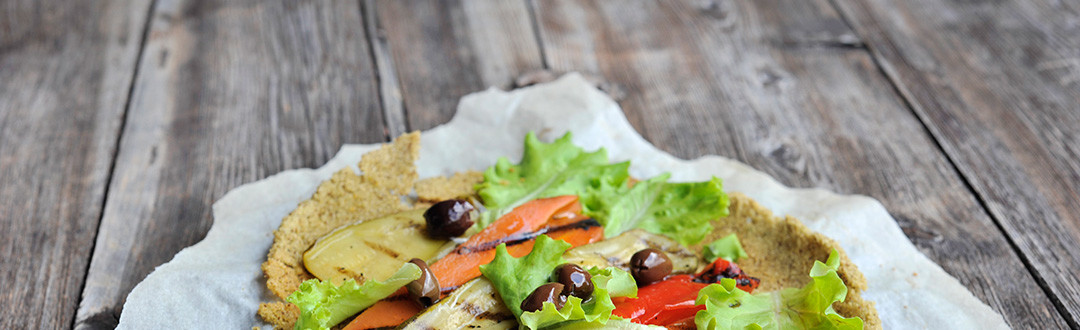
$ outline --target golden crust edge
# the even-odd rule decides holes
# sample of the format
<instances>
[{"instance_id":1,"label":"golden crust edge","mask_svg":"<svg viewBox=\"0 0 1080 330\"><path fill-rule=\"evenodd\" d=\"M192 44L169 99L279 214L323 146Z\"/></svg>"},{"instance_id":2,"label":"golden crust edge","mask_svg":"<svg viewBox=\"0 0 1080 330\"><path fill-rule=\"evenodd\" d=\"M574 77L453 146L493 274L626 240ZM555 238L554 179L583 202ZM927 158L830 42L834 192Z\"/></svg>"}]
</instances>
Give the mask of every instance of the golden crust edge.
<instances>
[{"instance_id":1,"label":"golden crust edge","mask_svg":"<svg viewBox=\"0 0 1080 330\"><path fill-rule=\"evenodd\" d=\"M815 259L823 262L834 248L840 258L839 275L849 289L846 299L833 305L834 309L845 317L859 316L864 322L864 329L882 329L881 322L873 302L864 299L861 294L867 287L866 279L839 244L822 234L811 230L794 217L777 217L769 210L744 194L730 193L729 216L713 221L714 229L703 242L691 247L700 253L705 244L733 233L738 236L749 256L738 263L747 274L763 279L759 290L771 291L787 287L800 287L810 280L807 275ZM806 267L790 267L801 263Z\"/></svg>"}]
</instances>

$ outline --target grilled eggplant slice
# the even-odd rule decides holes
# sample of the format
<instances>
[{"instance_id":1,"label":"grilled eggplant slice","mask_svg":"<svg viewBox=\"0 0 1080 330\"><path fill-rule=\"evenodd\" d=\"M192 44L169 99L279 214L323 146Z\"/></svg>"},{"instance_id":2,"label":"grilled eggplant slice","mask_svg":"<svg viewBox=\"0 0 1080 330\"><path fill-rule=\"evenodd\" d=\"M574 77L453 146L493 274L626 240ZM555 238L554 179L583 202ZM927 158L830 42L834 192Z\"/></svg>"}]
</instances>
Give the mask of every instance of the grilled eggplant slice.
<instances>
[{"instance_id":1,"label":"grilled eggplant slice","mask_svg":"<svg viewBox=\"0 0 1080 330\"><path fill-rule=\"evenodd\" d=\"M577 264L586 269L593 267L603 268L610 267L616 267L629 271L629 265L632 255L638 251L648 248L654 248L665 252L672 262L673 266L672 274L683 274L696 273L703 265L698 255L685 248L679 243L664 236L650 233L641 229L634 229L611 238L594 243L577 247L566 252L563 257L569 262Z\"/></svg>"},{"instance_id":2,"label":"grilled eggplant slice","mask_svg":"<svg viewBox=\"0 0 1080 330\"><path fill-rule=\"evenodd\" d=\"M380 218L345 226L318 240L314 246L305 253L303 259L305 268L317 278L330 281L338 285L345 280L351 278L360 281L366 278L381 280L387 278L406 262L413 258L418 258L428 261L453 248L453 241L429 238L425 233L425 221L422 209L403 212Z\"/></svg>"},{"instance_id":3,"label":"grilled eggplant slice","mask_svg":"<svg viewBox=\"0 0 1080 330\"><path fill-rule=\"evenodd\" d=\"M518 325L517 320L509 309L505 306L491 282L483 277L479 277L463 284L449 295L404 324L403 329L515 329Z\"/></svg>"}]
</instances>

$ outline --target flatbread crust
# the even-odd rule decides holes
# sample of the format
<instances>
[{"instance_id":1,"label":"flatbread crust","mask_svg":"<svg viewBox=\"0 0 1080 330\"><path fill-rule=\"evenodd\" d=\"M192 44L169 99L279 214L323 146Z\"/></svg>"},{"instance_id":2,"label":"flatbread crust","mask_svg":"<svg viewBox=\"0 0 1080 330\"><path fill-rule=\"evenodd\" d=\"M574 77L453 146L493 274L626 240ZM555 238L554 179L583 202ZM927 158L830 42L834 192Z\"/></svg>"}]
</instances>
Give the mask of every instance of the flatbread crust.
<instances>
[{"instance_id":1,"label":"flatbread crust","mask_svg":"<svg viewBox=\"0 0 1080 330\"><path fill-rule=\"evenodd\" d=\"M441 177L434 177L417 182L415 185L418 201L428 203L434 203L445 200L452 199L466 199L476 195L474 186L483 180L483 173L474 171L455 173L451 178Z\"/></svg>"},{"instance_id":2,"label":"flatbread crust","mask_svg":"<svg viewBox=\"0 0 1080 330\"><path fill-rule=\"evenodd\" d=\"M749 256L737 263L748 275L761 279L759 290L765 292L791 287L801 287L810 281L808 273L815 261L825 261L832 250L837 250L840 258L840 265L837 273L849 289L846 300L832 305L837 312L846 317L858 316L863 320L865 329L882 329L881 323L873 303L862 298L861 293L868 287L865 278L838 244L822 234L812 231L795 218L788 216L782 218L773 215L771 211L741 193L730 193L729 216L711 222L715 229L702 242L691 248L700 253L707 243L734 233Z\"/></svg>"},{"instance_id":3,"label":"flatbread crust","mask_svg":"<svg viewBox=\"0 0 1080 330\"><path fill-rule=\"evenodd\" d=\"M302 266L302 256L319 238L344 225L372 219L451 198L476 198L473 187L482 180L482 174L474 171L458 173L449 178L437 177L418 181L414 163L419 153L419 133L413 132L397 138L393 142L363 156L359 166L363 174L359 175L349 168L343 169L321 184L310 199L299 204L295 210L283 219L263 268L269 290L282 299L294 292L304 280L315 278ZM743 194L731 193L729 216L713 221L714 231L700 244L691 248L699 252L706 243L735 232L749 256L738 263L747 274L762 279L759 291L770 291L788 287L801 287L810 280L807 275L815 259L824 261L833 249L839 251L841 262L838 274L849 288L847 300L833 305L837 312L847 317L857 316L863 319L866 329L882 329L873 303L860 298L867 285L865 279L837 243L819 233L814 232L792 217L776 217L770 211ZM298 307L290 303L279 301L260 304L258 314L277 328L292 328L299 315ZM402 202L414 188L418 201L413 206Z\"/></svg>"}]
</instances>

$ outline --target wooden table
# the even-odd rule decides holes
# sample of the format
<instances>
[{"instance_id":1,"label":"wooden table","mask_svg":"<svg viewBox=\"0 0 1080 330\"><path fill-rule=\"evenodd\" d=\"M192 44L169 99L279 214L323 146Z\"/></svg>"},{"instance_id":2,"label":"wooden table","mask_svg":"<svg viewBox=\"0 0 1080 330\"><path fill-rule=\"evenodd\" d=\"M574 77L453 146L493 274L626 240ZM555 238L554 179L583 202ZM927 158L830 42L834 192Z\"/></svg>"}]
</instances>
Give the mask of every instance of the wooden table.
<instances>
[{"instance_id":1,"label":"wooden table","mask_svg":"<svg viewBox=\"0 0 1080 330\"><path fill-rule=\"evenodd\" d=\"M106 328L116 325L126 294L154 268L203 238L212 223L211 204L232 188L289 169L321 166L344 144L381 142L406 131L427 129L449 120L460 96L492 86L510 88L571 70L589 74L621 104L634 127L659 148L684 158L717 154L739 159L789 185L868 195L882 201L914 244L1017 328L1077 328L1080 317L1080 2L1057 0L848 0L558 1L254 1L110 0L104 1L2 0L0 8L0 256L0 328Z\"/></svg>"}]
</instances>

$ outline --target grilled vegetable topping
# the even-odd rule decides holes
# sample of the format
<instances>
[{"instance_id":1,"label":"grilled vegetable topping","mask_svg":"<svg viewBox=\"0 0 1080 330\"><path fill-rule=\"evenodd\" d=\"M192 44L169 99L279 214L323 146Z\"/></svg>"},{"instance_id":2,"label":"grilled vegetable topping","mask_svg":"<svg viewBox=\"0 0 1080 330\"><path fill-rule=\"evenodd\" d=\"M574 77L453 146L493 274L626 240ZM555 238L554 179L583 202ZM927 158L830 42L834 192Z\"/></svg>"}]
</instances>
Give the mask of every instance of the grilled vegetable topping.
<instances>
[{"instance_id":1,"label":"grilled vegetable topping","mask_svg":"<svg viewBox=\"0 0 1080 330\"><path fill-rule=\"evenodd\" d=\"M609 237L602 241L574 248L566 252L564 256L567 262L576 264L586 269L594 267L601 268L616 267L629 271L631 258L634 253L645 248L653 248L664 251L673 263L673 274L693 274L699 267L700 259L696 254L670 238L638 229L634 229L614 237Z\"/></svg>"},{"instance_id":2,"label":"grilled vegetable topping","mask_svg":"<svg viewBox=\"0 0 1080 330\"><path fill-rule=\"evenodd\" d=\"M722 279L726 278L735 279L737 288L750 293L760 285L760 279L746 275L737 264L728 261L722 258L718 258L712 263L705 267L703 271L697 274L694 280L695 282L708 284L715 283L719 283Z\"/></svg>"},{"instance_id":3,"label":"grilled vegetable topping","mask_svg":"<svg viewBox=\"0 0 1080 330\"><path fill-rule=\"evenodd\" d=\"M304 265L310 273L320 279L339 284L350 278L360 282L366 279L383 279L388 277L411 258L432 259L441 252L454 248L451 241L431 239L422 232L425 226L422 215L423 209L398 213L385 217L362 222L344 227L322 238L304 254Z\"/></svg>"},{"instance_id":4,"label":"grilled vegetable topping","mask_svg":"<svg viewBox=\"0 0 1080 330\"><path fill-rule=\"evenodd\" d=\"M567 242L573 247L598 241L602 238L603 230L596 221L580 215L580 207L575 196L562 196L531 201L517 208L480 232L474 235L447 255L430 265L431 273L437 278L442 290L448 292L480 275L480 265L486 264L492 261L496 254L495 247L504 243L511 255L520 256L526 255L532 250L538 236L545 234L556 240ZM371 309L395 311L394 317L366 312L357 317L358 322L375 327L392 327L420 312L420 307L408 301L383 300L375 305ZM570 217L556 216L570 213Z\"/></svg>"},{"instance_id":5,"label":"grilled vegetable topping","mask_svg":"<svg viewBox=\"0 0 1080 330\"><path fill-rule=\"evenodd\" d=\"M518 329L518 324L516 318L499 298L498 294L488 279L482 277L467 282L434 305L428 308L404 325L402 329L486 329L490 330L499 329Z\"/></svg>"},{"instance_id":6,"label":"grilled vegetable topping","mask_svg":"<svg viewBox=\"0 0 1080 330\"><path fill-rule=\"evenodd\" d=\"M481 275L478 266L489 263L495 256L494 248L500 244L506 243L517 257L528 254L536 236L546 233L554 238L556 221L553 217L564 212L579 213L580 209L576 196L560 196L531 201L515 209L466 241L449 254L431 265L432 270L445 288L453 288ZM593 220L589 226L558 226L561 232L565 230L567 234L580 232L582 237L578 242L570 242L574 245L581 245L599 240L602 236L602 228ZM587 220L582 215L572 219Z\"/></svg>"}]
</instances>

